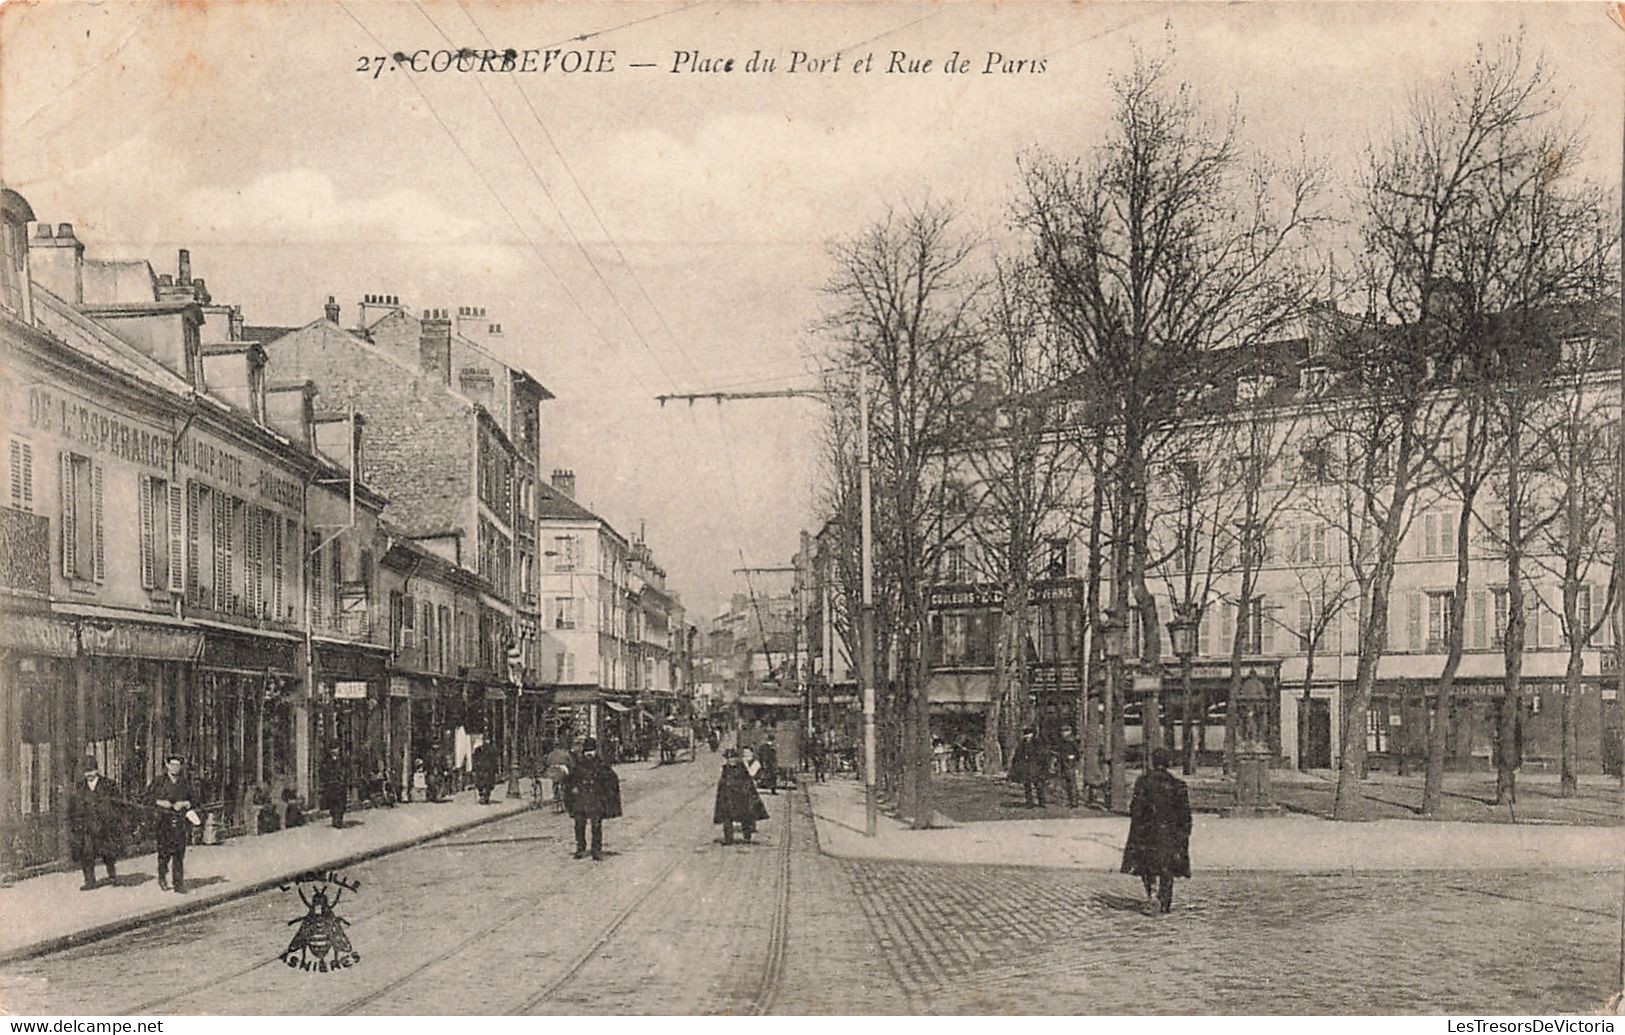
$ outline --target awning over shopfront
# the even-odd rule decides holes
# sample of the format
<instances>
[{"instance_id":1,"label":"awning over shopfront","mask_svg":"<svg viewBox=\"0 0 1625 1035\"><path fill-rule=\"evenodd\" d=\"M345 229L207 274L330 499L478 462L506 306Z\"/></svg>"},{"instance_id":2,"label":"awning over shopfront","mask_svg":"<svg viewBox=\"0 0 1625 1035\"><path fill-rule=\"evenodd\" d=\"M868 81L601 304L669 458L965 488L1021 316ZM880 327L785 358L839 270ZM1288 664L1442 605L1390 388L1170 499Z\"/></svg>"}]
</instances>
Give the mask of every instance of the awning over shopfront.
<instances>
[{"instance_id":1,"label":"awning over shopfront","mask_svg":"<svg viewBox=\"0 0 1625 1035\"><path fill-rule=\"evenodd\" d=\"M606 707L618 713L626 713L631 710L628 706L616 701L606 699L603 702Z\"/></svg>"},{"instance_id":2,"label":"awning over shopfront","mask_svg":"<svg viewBox=\"0 0 1625 1035\"><path fill-rule=\"evenodd\" d=\"M124 622L102 623L81 622L80 641L83 652L88 655L144 658L158 660L193 662L203 653L204 637L202 631Z\"/></svg>"},{"instance_id":3,"label":"awning over shopfront","mask_svg":"<svg viewBox=\"0 0 1625 1035\"><path fill-rule=\"evenodd\" d=\"M248 633L210 631L204 636L202 650L197 662L203 667L252 674L270 672L287 675L296 675L297 641L292 637Z\"/></svg>"},{"instance_id":4,"label":"awning over shopfront","mask_svg":"<svg viewBox=\"0 0 1625 1035\"><path fill-rule=\"evenodd\" d=\"M61 657L72 657L75 652L75 638L72 624L58 619L41 615L7 615L0 623L0 648L25 653Z\"/></svg>"},{"instance_id":5,"label":"awning over shopfront","mask_svg":"<svg viewBox=\"0 0 1625 1035\"><path fill-rule=\"evenodd\" d=\"M741 705L756 706L795 707L803 703L802 697L795 695L756 694L744 694L737 699Z\"/></svg>"},{"instance_id":6,"label":"awning over shopfront","mask_svg":"<svg viewBox=\"0 0 1625 1035\"><path fill-rule=\"evenodd\" d=\"M549 703L560 706L592 704L602 700L602 693L596 685L577 685L575 686L560 686L549 688L547 692L550 698Z\"/></svg>"},{"instance_id":7,"label":"awning over shopfront","mask_svg":"<svg viewBox=\"0 0 1625 1035\"><path fill-rule=\"evenodd\" d=\"M957 705L985 705L992 699L993 687L992 672L945 672L932 672L928 678L928 690L930 703L934 706Z\"/></svg>"}]
</instances>

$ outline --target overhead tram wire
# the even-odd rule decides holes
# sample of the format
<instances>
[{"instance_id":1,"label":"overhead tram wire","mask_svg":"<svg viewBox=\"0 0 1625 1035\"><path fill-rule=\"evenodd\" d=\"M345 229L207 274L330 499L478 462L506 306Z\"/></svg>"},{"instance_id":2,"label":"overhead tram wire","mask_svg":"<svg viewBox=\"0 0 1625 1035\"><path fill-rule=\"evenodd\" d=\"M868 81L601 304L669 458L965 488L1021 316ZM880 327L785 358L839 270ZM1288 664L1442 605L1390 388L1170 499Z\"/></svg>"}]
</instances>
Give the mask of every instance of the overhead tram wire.
<instances>
[{"instance_id":1,"label":"overhead tram wire","mask_svg":"<svg viewBox=\"0 0 1625 1035\"><path fill-rule=\"evenodd\" d=\"M668 337L677 348L693 374L699 374L699 368L669 324L660 308L654 301L636 270L629 262L551 133L516 73L508 72L509 77L556 158L587 207L602 234L631 278ZM465 0L457 0L465 16L489 47L492 41L467 6ZM690 3L674 10L623 24L621 28L684 11L699 4Z\"/></svg>"},{"instance_id":2,"label":"overhead tram wire","mask_svg":"<svg viewBox=\"0 0 1625 1035\"><path fill-rule=\"evenodd\" d=\"M527 170L553 208L575 248L589 267L636 337L654 360L664 379L673 384L677 383L647 340L638 324L585 246L555 197L481 79L475 76L475 81L487 103L523 161ZM413 6L450 47L457 45L427 12L419 0L413 0Z\"/></svg>"},{"instance_id":3,"label":"overhead tram wire","mask_svg":"<svg viewBox=\"0 0 1625 1035\"><path fill-rule=\"evenodd\" d=\"M583 317L596 336L613 351L622 351L610 336L606 334L555 268L476 162L429 100L427 94L412 75L407 77L432 117L495 201L571 303ZM387 47L349 8L344 0L338 0L338 6L383 52L389 52ZM647 383L633 366L631 375L647 389Z\"/></svg>"}]
</instances>

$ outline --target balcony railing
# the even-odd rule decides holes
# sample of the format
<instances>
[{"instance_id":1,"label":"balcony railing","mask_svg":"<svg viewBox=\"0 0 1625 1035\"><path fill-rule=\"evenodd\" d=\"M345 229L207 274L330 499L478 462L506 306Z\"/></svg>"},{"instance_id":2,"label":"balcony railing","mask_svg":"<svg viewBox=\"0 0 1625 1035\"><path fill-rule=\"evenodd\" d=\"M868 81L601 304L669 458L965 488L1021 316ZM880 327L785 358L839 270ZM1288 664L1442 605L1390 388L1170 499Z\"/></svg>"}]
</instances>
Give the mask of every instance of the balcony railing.
<instances>
[{"instance_id":1,"label":"balcony railing","mask_svg":"<svg viewBox=\"0 0 1625 1035\"><path fill-rule=\"evenodd\" d=\"M11 508L0 508L0 586L13 591L43 595L49 594L50 566L49 525L47 517Z\"/></svg>"}]
</instances>

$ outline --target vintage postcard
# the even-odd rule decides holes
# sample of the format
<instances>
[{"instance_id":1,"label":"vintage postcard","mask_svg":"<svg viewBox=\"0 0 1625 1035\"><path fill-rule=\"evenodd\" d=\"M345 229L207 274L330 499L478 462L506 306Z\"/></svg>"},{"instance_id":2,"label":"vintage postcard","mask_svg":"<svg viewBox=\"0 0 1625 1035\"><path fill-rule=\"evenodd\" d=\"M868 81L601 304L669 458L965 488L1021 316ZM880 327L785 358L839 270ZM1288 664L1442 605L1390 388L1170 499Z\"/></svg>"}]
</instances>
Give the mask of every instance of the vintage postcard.
<instances>
[{"instance_id":1,"label":"vintage postcard","mask_svg":"<svg viewBox=\"0 0 1625 1035\"><path fill-rule=\"evenodd\" d=\"M370 0L16 3L0 5L0 493L0 1012L39 1018L223 1015L1392 1015L1555 1017L1553 1031L1612 1031L1625 979L1621 246L1625 140L1625 26L1619 4Z\"/></svg>"}]
</instances>

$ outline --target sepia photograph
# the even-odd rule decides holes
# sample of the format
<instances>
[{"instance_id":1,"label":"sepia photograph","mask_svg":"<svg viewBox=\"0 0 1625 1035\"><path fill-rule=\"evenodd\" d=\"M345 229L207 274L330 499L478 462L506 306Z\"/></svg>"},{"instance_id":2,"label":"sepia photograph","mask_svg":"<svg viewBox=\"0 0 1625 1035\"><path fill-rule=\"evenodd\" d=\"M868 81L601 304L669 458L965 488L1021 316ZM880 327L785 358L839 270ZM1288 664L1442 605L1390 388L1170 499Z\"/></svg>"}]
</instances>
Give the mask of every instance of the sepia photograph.
<instances>
[{"instance_id":1,"label":"sepia photograph","mask_svg":"<svg viewBox=\"0 0 1625 1035\"><path fill-rule=\"evenodd\" d=\"M990 0L15 0L0 5L0 985L10 1031L142 1035L206 1018L308 1018L673 1017L1094 1017L1170 1031L1178 1018L1407 1018L1430 1031L1611 1032L1625 1008L1625 4L1589 2Z\"/></svg>"}]
</instances>

